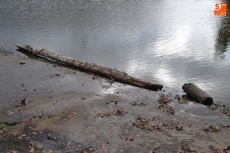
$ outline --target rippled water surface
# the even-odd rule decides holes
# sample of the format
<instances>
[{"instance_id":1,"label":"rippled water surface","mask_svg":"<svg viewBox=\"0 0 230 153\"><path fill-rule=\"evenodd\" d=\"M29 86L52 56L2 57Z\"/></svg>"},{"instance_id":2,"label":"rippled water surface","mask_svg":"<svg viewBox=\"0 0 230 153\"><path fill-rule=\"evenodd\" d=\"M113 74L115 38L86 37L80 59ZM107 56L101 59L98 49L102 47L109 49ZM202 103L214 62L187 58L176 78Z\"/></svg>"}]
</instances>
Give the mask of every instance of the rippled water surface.
<instances>
[{"instance_id":1,"label":"rippled water surface","mask_svg":"<svg viewBox=\"0 0 230 153\"><path fill-rule=\"evenodd\" d=\"M212 95L215 101L220 101L226 104L230 103L230 49L229 45L230 37L230 17L214 17L213 12L214 1L206 0L199 1L195 0L141 0L44 0L23 0L19 1L13 0L0 0L0 45L7 49L16 50L15 43L19 43L28 44L37 48L45 48L50 51L82 60L95 63L124 71L134 76L142 78L148 81L161 83L166 87L176 89L181 91L181 86L186 82L193 82ZM230 0L227 2L230 7Z\"/></svg>"}]
</instances>

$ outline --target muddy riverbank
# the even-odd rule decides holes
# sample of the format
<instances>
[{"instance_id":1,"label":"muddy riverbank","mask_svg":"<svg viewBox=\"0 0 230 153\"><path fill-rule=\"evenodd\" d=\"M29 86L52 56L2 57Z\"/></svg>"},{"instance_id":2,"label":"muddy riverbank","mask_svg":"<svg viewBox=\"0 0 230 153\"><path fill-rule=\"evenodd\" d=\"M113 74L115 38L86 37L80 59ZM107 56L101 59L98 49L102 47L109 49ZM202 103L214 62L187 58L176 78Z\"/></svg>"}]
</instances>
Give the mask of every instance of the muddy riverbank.
<instances>
[{"instance_id":1,"label":"muddy riverbank","mask_svg":"<svg viewBox=\"0 0 230 153\"><path fill-rule=\"evenodd\" d=\"M182 101L174 95L166 97L162 96L163 92L155 92L137 88L118 83L114 83L108 80L88 74L72 69L50 63L46 63L39 59L34 60L7 52L0 51L0 103L1 107L0 118L0 147L3 152L59 152L120 152L130 153L137 152L149 153L188 152L224 152L224 150L230 143L230 129L229 124L230 118L216 110L212 110L205 106L189 101ZM161 102L168 100L167 104Z\"/></svg>"}]
</instances>

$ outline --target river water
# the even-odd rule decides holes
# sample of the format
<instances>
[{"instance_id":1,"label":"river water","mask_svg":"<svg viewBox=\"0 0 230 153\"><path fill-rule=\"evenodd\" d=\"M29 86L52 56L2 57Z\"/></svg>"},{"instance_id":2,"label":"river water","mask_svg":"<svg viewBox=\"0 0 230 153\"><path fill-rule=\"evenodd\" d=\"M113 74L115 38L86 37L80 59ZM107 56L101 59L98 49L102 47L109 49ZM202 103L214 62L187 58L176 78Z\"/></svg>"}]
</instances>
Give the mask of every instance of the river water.
<instances>
[{"instance_id":1,"label":"river water","mask_svg":"<svg viewBox=\"0 0 230 153\"><path fill-rule=\"evenodd\" d=\"M56 53L85 61L96 63L100 65L118 69L124 71L133 76L149 81L163 84L165 87L181 91L181 86L187 82L193 82L203 89L213 97L215 102L219 101L225 104L229 104L230 98L230 17L216 17L213 15L214 3L221 1L207 0L103 0L23 0L19 1L15 0L0 0L0 46L5 49L15 51L15 43L28 44L36 48L43 48ZM230 0L227 2L230 7Z\"/></svg>"}]
</instances>

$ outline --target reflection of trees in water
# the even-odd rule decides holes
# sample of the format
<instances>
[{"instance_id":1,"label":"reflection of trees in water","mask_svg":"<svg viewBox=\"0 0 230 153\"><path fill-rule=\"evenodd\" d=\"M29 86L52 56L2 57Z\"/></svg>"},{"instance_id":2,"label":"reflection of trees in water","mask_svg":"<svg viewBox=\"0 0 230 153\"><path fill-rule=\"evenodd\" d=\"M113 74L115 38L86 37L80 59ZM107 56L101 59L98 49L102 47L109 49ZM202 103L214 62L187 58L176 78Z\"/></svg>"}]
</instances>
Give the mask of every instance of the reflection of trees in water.
<instances>
[{"instance_id":1,"label":"reflection of trees in water","mask_svg":"<svg viewBox=\"0 0 230 153\"><path fill-rule=\"evenodd\" d=\"M218 30L215 44L215 48L216 52L215 53L215 57L217 57L224 58L225 56L223 55L224 51L225 53L230 42L230 8L229 10L230 4L230 0L228 0L226 1L229 13L228 13L226 17L220 17L222 18L220 22L219 30Z\"/></svg>"}]
</instances>

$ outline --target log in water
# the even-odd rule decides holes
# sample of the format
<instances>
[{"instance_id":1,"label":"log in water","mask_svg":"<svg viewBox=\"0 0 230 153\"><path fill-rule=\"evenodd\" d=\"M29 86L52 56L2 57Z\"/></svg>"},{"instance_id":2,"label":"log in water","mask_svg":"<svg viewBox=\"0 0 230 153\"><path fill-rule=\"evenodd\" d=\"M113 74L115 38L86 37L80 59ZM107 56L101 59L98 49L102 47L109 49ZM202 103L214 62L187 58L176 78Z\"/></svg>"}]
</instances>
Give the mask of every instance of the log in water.
<instances>
[{"instance_id":1,"label":"log in water","mask_svg":"<svg viewBox=\"0 0 230 153\"><path fill-rule=\"evenodd\" d=\"M182 87L182 88L185 92L187 95L196 100L200 103L204 104L205 105L211 105L213 102L213 98L206 93L201 89L199 87L192 83L185 83Z\"/></svg>"},{"instance_id":2,"label":"log in water","mask_svg":"<svg viewBox=\"0 0 230 153\"><path fill-rule=\"evenodd\" d=\"M130 85L147 89L152 90L161 90L163 87L163 85L150 83L151 82L146 82L140 79L129 76L127 73L119 71L115 69L112 69L107 67L103 67L96 64L92 63L85 62L74 59L56 54L48 51L44 49L38 50L40 49L35 49L28 45L16 44L16 46L20 49L24 50L28 52L39 56L44 58L48 60L51 59L61 63L69 65L79 69L94 73L107 78L112 79L118 82L124 83Z\"/></svg>"}]
</instances>

